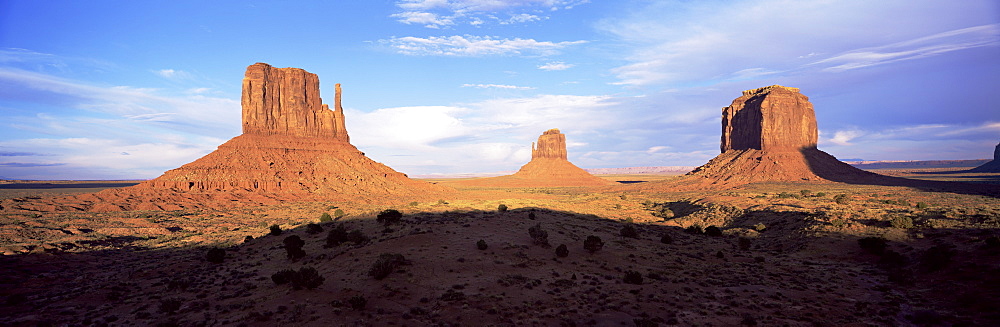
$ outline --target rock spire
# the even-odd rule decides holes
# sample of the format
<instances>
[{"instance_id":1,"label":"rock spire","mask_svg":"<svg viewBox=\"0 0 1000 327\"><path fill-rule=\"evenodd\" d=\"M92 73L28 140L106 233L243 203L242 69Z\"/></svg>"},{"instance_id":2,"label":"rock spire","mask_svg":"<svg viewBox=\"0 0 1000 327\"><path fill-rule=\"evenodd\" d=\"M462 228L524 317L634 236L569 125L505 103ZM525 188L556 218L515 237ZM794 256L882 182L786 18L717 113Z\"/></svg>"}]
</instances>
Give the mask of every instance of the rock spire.
<instances>
[{"instance_id":1,"label":"rock spire","mask_svg":"<svg viewBox=\"0 0 1000 327\"><path fill-rule=\"evenodd\" d=\"M573 164L567 160L566 137L557 129L551 129L542 133L536 142L532 144L532 160L520 168L514 175L477 179L460 182L466 185L504 187L558 187L581 186L593 186L610 185L615 183L594 176Z\"/></svg>"},{"instance_id":2,"label":"rock spire","mask_svg":"<svg viewBox=\"0 0 1000 327\"><path fill-rule=\"evenodd\" d=\"M541 158L547 158L567 160L566 142L565 135L560 133L559 129L551 129L544 132L538 138L537 143L532 143L532 159Z\"/></svg>"},{"instance_id":3,"label":"rock spire","mask_svg":"<svg viewBox=\"0 0 1000 327\"><path fill-rule=\"evenodd\" d=\"M731 150L796 151L807 148L816 148L818 133L814 109L808 98L800 93L798 88L775 85L744 91L742 96L735 99L730 106L723 108L722 119L722 138L721 147L722 153Z\"/></svg>"}]
</instances>

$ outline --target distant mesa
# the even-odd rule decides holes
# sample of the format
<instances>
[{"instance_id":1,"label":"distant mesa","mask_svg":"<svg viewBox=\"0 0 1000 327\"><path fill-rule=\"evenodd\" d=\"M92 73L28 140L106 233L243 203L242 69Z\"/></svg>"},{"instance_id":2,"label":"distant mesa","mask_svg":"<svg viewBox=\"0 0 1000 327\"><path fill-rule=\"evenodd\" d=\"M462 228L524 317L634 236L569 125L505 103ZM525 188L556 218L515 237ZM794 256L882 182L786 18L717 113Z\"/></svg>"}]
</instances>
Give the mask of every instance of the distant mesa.
<instances>
[{"instance_id":1,"label":"distant mesa","mask_svg":"<svg viewBox=\"0 0 1000 327\"><path fill-rule=\"evenodd\" d=\"M821 181L861 182L880 177L876 174L860 170L838 160L833 156L817 149L818 132L814 109L808 98L796 88L774 85L746 91L729 106L722 109L722 123L721 154L677 180L669 182L678 186L699 187L729 187L758 182Z\"/></svg>"},{"instance_id":2,"label":"distant mesa","mask_svg":"<svg viewBox=\"0 0 1000 327\"><path fill-rule=\"evenodd\" d=\"M82 203L77 207L88 207L87 202L95 203L88 209L96 211L139 210L175 210L203 202L252 200L261 203L273 203L289 199L338 199L348 197L380 198L390 194L395 197L418 196L453 191L449 188L415 180L367 157L349 142L341 101L341 88L337 83L333 110L321 102L318 76L298 68L275 68L263 62L248 66L243 82L242 105L242 134L220 145L218 149L190 163L166 172L159 177L128 188L106 190L95 194L77 197Z\"/></svg>"},{"instance_id":3,"label":"distant mesa","mask_svg":"<svg viewBox=\"0 0 1000 327\"><path fill-rule=\"evenodd\" d=\"M615 183L594 176L568 161L566 146L566 136L557 129L550 129L539 136L537 142L532 144L532 159L512 175L470 180L459 182L459 184L475 186L508 187L567 187L611 185Z\"/></svg>"},{"instance_id":4,"label":"distant mesa","mask_svg":"<svg viewBox=\"0 0 1000 327\"><path fill-rule=\"evenodd\" d=\"M983 173L1000 173L1000 143L995 148L993 160L975 168L968 171L970 172Z\"/></svg>"}]
</instances>

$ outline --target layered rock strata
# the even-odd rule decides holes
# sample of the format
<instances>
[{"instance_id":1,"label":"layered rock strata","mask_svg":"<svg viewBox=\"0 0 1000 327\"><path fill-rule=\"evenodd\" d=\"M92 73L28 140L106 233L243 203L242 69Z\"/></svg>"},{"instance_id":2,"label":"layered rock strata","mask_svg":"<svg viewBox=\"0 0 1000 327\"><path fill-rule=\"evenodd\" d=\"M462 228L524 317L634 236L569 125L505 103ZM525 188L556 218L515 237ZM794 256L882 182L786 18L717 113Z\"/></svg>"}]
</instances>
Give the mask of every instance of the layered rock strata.
<instances>
[{"instance_id":1,"label":"layered rock strata","mask_svg":"<svg viewBox=\"0 0 1000 327\"><path fill-rule=\"evenodd\" d=\"M532 146L532 160L523 166L513 175L485 178L465 181L460 184L497 187L566 187L611 185L615 183L594 176L573 164L567 160L566 137L557 129L551 129L544 132Z\"/></svg>"}]
</instances>

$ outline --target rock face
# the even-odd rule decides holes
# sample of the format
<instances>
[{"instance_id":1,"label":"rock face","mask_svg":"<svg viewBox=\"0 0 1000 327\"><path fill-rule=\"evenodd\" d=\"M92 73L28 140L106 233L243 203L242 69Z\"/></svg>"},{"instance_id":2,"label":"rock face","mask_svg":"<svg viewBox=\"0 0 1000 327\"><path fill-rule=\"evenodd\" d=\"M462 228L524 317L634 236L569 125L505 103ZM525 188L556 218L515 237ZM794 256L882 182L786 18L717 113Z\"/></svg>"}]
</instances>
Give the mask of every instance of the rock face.
<instances>
[{"instance_id":1,"label":"rock face","mask_svg":"<svg viewBox=\"0 0 1000 327\"><path fill-rule=\"evenodd\" d=\"M706 188L729 187L758 182L819 181L863 182L880 176L853 167L824 152L817 149L818 130L813 105L795 88L774 85L746 91L722 111L722 123L721 154L681 178L670 183L681 188Z\"/></svg>"},{"instance_id":2,"label":"rock face","mask_svg":"<svg viewBox=\"0 0 1000 327\"><path fill-rule=\"evenodd\" d=\"M560 133L559 129L550 129L539 136L538 141L532 144L532 159L545 158L567 160L567 156L565 135Z\"/></svg>"},{"instance_id":3,"label":"rock face","mask_svg":"<svg viewBox=\"0 0 1000 327\"><path fill-rule=\"evenodd\" d=\"M154 199L136 194L170 194L217 194L231 197L235 194L262 194L274 199L313 197L327 199L348 196L384 197L388 195L404 197L449 192L449 188L411 179L405 175L370 159L349 143L341 102L341 88L337 83L334 110L330 110L320 99L318 76L297 68L275 68L263 63L248 66L243 83L242 107L243 133L219 146L217 150L188 164L166 172L161 176L132 187L101 192L98 196L106 197L116 195L131 199L127 204L107 206L106 210L141 208L151 209L164 208L160 203L169 202L159 195Z\"/></svg>"},{"instance_id":4,"label":"rock face","mask_svg":"<svg viewBox=\"0 0 1000 327\"><path fill-rule=\"evenodd\" d=\"M776 85L751 90L743 91L743 96L735 99L729 107L723 108L722 121L722 137L721 148L722 152L733 150L796 151L806 148L815 148L818 140L818 131L813 107L806 96L799 93L799 89Z\"/></svg>"},{"instance_id":5,"label":"rock face","mask_svg":"<svg viewBox=\"0 0 1000 327\"><path fill-rule=\"evenodd\" d=\"M298 68L276 68L264 63L257 63L247 68L243 81L242 106L242 129L244 134L269 135L290 135L306 137L331 138L345 142L349 142L344 122L343 110L341 106L341 92L340 83L335 86L335 108L332 112L320 97L318 76Z\"/></svg>"},{"instance_id":6,"label":"rock face","mask_svg":"<svg viewBox=\"0 0 1000 327\"><path fill-rule=\"evenodd\" d=\"M567 160L566 142L565 135L560 133L559 129L550 129L539 136L537 142L532 144L532 160L520 168L518 172L512 175L469 180L460 183L466 185L501 187L566 187L611 185L615 183L594 176L573 164Z\"/></svg>"},{"instance_id":7,"label":"rock face","mask_svg":"<svg viewBox=\"0 0 1000 327\"><path fill-rule=\"evenodd\" d=\"M993 160L973 169L969 170L970 172L991 173L1000 173L1000 143L995 147L994 156Z\"/></svg>"}]
</instances>

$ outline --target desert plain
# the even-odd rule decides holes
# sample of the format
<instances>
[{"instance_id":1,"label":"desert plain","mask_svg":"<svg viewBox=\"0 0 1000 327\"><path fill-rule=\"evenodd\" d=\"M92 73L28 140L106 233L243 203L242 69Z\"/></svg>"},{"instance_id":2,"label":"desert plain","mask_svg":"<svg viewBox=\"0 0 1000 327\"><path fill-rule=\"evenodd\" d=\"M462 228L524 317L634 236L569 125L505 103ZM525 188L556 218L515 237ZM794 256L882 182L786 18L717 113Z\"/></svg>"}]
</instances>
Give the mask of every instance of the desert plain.
<instances>
[{"instance_id":1,"label":"desert plain","mask_svg":"<svg viewBox=\"0 0 1000 327\"><path fill-rule=\"evenodd\" d=\"M254 64L244 77L243 133L202 158L149 181L2 181L0 196L0 326L274 326L279 325L370 326L1000 326L1000 173L975 169L990 163L959 161L934 165L851 166L816 148L816 124L812 106L797 89L778 86L749 90L723 110L723 138L720 156L687 174L590 174L566 160L565 138L558 130L542 131L531 160L515 174L492 178L414 179L369 159L349 143L338 92L333 110L319 101L316 76L297 69Z\"/></svg>"}]
</instances>

